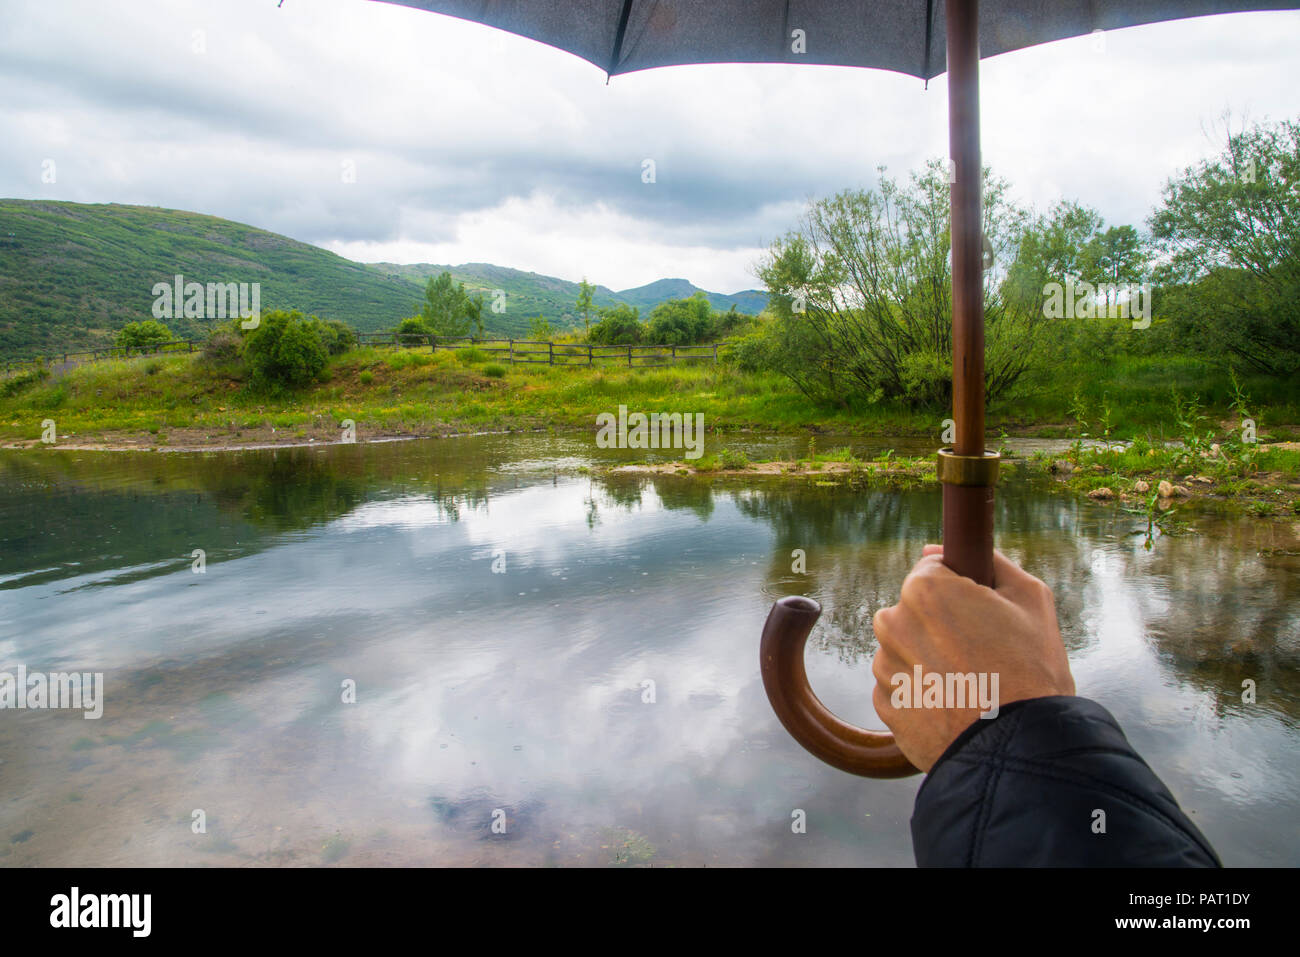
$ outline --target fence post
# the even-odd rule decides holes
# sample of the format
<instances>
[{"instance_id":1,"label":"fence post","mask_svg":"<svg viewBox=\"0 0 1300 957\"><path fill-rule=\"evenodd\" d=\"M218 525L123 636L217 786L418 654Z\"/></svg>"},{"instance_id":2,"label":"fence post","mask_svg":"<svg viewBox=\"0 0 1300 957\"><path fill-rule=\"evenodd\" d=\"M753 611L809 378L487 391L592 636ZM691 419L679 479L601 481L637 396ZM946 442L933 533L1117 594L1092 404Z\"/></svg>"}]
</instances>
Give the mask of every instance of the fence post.
<instances>
[{"instance_id":1,"label":"fence post","mask_svg":"<svg viewBox=\"0 0 1300 957\"><path fill-rule=\"evenodd\" d=\"M717 352L718 346L716 342L713 345L713 353L712 360L716 365L717 359Z\"/></svg>"},{"instance_id":2,"label":"fence post","mask_svg":"<svg viewBox=\"0 0 1300 957\"><path fill-rule=\"evenodd\" d=\"M589 367L594 365L593 349L593 345L587 344L588 354L588 363Z\"/></svg>"},{"instance_id":3,"label":"fence post","mask_svg":"<svg viewBox=\"0 0 1300 957\"><path fill-rule=\"evenodd\" d=\"M510 364L514 364L514 341L512 338L508 340L508 344L509 356L508 360Z\"/></svg>"},{"instance_id":4,"label":"fence post","mask_svg":"<svg viewBox=\"0 0 1300 957\"><path fill-rule=\"evenodd\" d=\"M554 365L553 343L548 340L548 365Z\"/></svg>"},{"instance_id":5,"label":"fence post","mask_svg":"<svg viewBox=\"0 0 1300 957\"><path fill-rule=\"evenodd\" d=\"M629 368L632 367L632 347L629 343L628 348L628 364Z\"/></svg>"}]
</instances>

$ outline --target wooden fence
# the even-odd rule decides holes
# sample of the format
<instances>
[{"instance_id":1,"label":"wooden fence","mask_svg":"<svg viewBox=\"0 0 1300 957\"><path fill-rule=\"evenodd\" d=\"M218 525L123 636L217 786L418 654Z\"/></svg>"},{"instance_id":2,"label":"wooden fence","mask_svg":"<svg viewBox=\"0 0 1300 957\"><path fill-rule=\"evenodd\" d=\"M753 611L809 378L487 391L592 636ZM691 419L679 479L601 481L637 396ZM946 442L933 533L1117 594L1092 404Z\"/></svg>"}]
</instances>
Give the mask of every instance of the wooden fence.
<instances>
[{"instance_id":1,"label":"wooden fence","mask_svg":"<svg viewBox=\"0 0 1300 957\"><path fill-rule=\"evenodd\" d=\"M156 346L126 349L117 347L77 352L54 353L39 357L20 359L7 359L0 363L0 369L5 375L40 366L56 368L88 362L129 358L151 355L181 353L192 353L203 348L204 340L174 339Z\"/></svg>"},{"instance_id":2,"label":"wooden fence","mask_svg":"<svg viewBox=\"0 0 1300 957\"><path fill-rule=\"evenodd\" d=\"M514 364L545 364L553 366L569 366L624 365L635 368L671 365L680 362L717 361L717 344L697 345L602 345L496 338L452 337L422 334L380 333L357 333L359 344L378 347L389 346L400 349L427 348L431 351L473 348ZM153 347L126 349L118 348L58 353L36 358L3 360L0 370L6 375L41 366L55 369L88 362L163 354L192 353L203 348L204 340L176 339Z\"/></svg>"},{"instance_id":3,"label":"wooden fence","mask_svg":"<svg viewBox=\"0 0 1300 957\"><path fill-rule=\"evenodd\" d=\"M456 337L405 333L363 333L358 336L361 343L374 346L391 345L397 348L427 348L431 351L472 348L495 356L511 363L540 364L563 366L625 365L636 368L670 365L681 362L717 361L717 344L695 345L652 344L632 345L599 345L499 338Z\"/></svg>"}]
</instances>

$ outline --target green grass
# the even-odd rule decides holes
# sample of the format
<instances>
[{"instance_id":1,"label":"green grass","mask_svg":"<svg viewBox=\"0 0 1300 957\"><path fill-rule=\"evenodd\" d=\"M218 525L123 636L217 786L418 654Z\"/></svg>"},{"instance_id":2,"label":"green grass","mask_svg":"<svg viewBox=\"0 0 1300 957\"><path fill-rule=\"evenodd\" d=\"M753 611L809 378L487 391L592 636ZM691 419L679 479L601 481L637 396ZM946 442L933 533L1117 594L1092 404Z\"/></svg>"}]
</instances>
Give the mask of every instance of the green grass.
<instances>
[{"instance_id":1,"label":"green grass","mask_svg":"<svg viewBox=\"0 0 1300 957\"><path fill-rule=\"evenodd\" d=\"M1091 436L1100 438L1106 410L1110 409L1110 438L1176 439L1182 435L1173 417L1171 394L1175 390L1186 399L1195 395L1212 419L1242 418L1234 407L1234 391L1229 372L1203 359L1187 356L1122 356L1102 361L1076 363L1067 368L1044 371L1020 384L1014 394L994 404L989 413L989 428L1030 429L1045 437L1074 437L1079 433L1076 409L1082 409ZM1273 429L1273 440L1290 440L1300 435L1300 382L1279 377L1247 376L1241 385L1257 408L1255 418Z\"/></svg>"},{"instance_id":2,"label":"green grass","mask_svg":"<svg viewBox=\"0 0 1300 957\"><path fill-rule=\"evenodd\" d=\"M945 412L883 403L860 409L816 406L778 375L741 372L723 362L636 369L613 365L597 368L485 363L461 353L362 347L332 359L321 382L297 391L273 395L255 392L232 371L211 366L198 355L179 354L95 362L44 377L27 373L0 380L0 440L37 440L43 419L54 418L61 437L192 430L238 439L255 429L305 431L312 436L333 434L343 419L354 419L363 438L367 430L416 434L536 428L594 429L595 416L624 404L634 411L703 413L709 430L811 431L879 436L938 435ZM1240 417L1229 380L1200 363L1178 358L1123 360L1109 370L1077 368L1051 392L1040 386L992 405L988 417L990 433L1049 434L1072 438L1100 435L1108 421L1111 436L1140 439L1148 449L1187 433L1179 417L1199 416L1199 426L1211 440L1229 444ZM1263 441L1292 438L1300 421L1295 384L1248 380L1243 386ZM810 450L810 462L845 462L853 458L847 449ZM1141 463L1124 460L1119 468L1137 468ZM185 444L183 437L170 436L172 444ZM1195 411L1193 394L1204 409Z\"/></svg>"}]
</instances>

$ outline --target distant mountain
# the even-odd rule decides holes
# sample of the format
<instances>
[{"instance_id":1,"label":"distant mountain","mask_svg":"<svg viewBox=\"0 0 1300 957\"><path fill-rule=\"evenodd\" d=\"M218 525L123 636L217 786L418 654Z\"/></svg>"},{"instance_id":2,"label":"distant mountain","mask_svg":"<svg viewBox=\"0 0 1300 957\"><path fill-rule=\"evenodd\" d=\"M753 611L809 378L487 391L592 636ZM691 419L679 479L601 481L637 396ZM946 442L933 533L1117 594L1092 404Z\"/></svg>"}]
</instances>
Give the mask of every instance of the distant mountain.
<instances>
[{"instance_id":1,"label":"distant mountain","mask_svg":"<svg viewBox=\"0 0 1300 957\"><path fill-rule=\"evenodd\" d=\"M728 311L733 304L740 313L759 314L767 305L767 294L758 290L747 290L728 295L700 290L686 279L662 279L649 284L621 291L616 294L622 300L641 309L644 313L667 299L690 298L696 291L704 291L712 307L718 311Z\"/></svg>"},{"instance_id":2,"label":"distant mountain","mask_svg":"<svg viewBox=\"0 0 1300 957\"><path fill-rule=\"evenodd\" d=\"M486 315L488 327L501 333L526 334L528 320L541 314L557 329L569 329L581 324L575 305L579 289L577 282L485 263L470 263L459 265L374 263L371 267L386 274L423 283L446 270L469 290L482 293L489 305L496 290L505 291L504 312ZM617 291L597 284L592 302L596 309L623 303L639 308L643 318L656 306L669 299L688 298L698 291L703 291L714 310L727 312L733 304L740 313L758 314L767 306L767 294L758 290L748 290L729 295L704 291L684 279L662 279L643 286Z\"/></svg>"},{"instance_id":3,"label":"distant mountain","mask_svg":"<svg viewBox=\"0 0 1300 957\"><path fill-rule=\"evenodd\" d=\"M197 213L150 207L0 199L0 355L10 356L96 348L111 344L115 331L127 322L152 318L153 286L181 274L187 282L260 283L260 308L289 307L326 318L340 319L364 331L389 329L416 310L423 295L422 287L406 279L390 278L323 249L247 225ZM179 336L206 336L215 320L177 318L165 322Z\"/></svg>"},{"instance_id":4,"label":"distant mountain","mask_svg":"<svg viewBox=\"0 0 1300 957\"><path fill-rule=\"evenodd\" d=\"M489 332L500 335L527 336L529 320L541 314L556 330L567 330L581 325L581 317L576 314L576 301L579 289L578 283L530 272L484 263L470 263L459 265L374 263L369 267L384 274L416 282L423 288L428 279L447 271L471 293L481 293L488 308L484 312L485 325ZM596 286L593 296L593 322L596 309L622 302L618 294L603 286ZM505 292L502 311L496 313L491 309L497 289Z\"/></svg>"},{"instance_id":5,"label":"distant mountain","mask_svg":"<svg viewBox=\"0 0 1300 957\"><path fill-rule=\"evenodd\" d=\"M485 325L490 335L526 336L530 319L541 314L559 331L581 325L575 309L579 283L492 264L359 264L323 249L241 223L193 212L117 204L97 205L37 200L0 199L0 358L106 347L125 323L151 318L155 283L173 281L175 274L200 283L260 283L261 309L288 308L345 322L362 331L388 330L418 311L427 279L446 270L469 289L486 297ZM698 287L683 279L666 279L619 292L596 285L594 309L625 303L637 307L644 317L663 300L693 296ZM731 295L705 292L714 310L759 313L766 305L766 294L752 289ZM164 321L179 337L205 337L216 320L175 318ZM492 311L496 290L504 291L504 311Z\"/></svg>"}]
</instances>

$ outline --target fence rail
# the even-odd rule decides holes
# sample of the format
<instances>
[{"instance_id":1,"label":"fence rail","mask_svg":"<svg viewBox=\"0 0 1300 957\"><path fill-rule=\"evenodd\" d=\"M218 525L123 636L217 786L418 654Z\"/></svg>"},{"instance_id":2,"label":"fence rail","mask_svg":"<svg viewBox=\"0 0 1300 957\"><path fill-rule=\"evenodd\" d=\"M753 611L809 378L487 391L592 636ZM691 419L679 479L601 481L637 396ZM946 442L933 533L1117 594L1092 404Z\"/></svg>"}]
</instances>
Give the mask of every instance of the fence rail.
<instances>
[{"instance_id":1,"label":"fence rail","mask_svg":"<svg viewBox=\"0 0 1300 957\"><path fill-rule=\"evenodd\" d=\"M0 360L0 370L5 374L20 372L24 369L42 366L55 368L88 362L140 357L150 355L189 353L202 349L205 340L174 339L153 347L124 348L116 347L75 352L60 352L32 358Z\"/></svg>"},{"instance_id":2,"label":"fence rail","mask_svg":"<svg viewBox=\"0 0 1300 957\"><path fill-rule=\"evenodd\" d=\"M359 345L390 346L401 349L428 347L431 351L472 348L498 356L513 364L545 364L553 366L595 366L599 364L614 364L637 368L671 365L680 362L717 361L717 344L697 345L602 345L494 338L458 337L403 333L357 333ZM6 375L37 367L58 368L89 362L180 353L192 353L203 348L204 340L182 339L143 348L109 348L76 352L55 353L40 357L0 360L0 372Z\"/></svg>"},{"instance_id":3,"label":"fence rail","mask_svg":"<svg viewBox=\"0 0 1300 957\"><path fill-rule=\"evenodd\" d=\"M363 345L391 345L398 348L416 348L427 347L432 351L469 348L500 355L512 363L537 363L555 366L594 366L600 363L627 365L634 368L671 365L680 362L717 361L717 344L695 345L652 344L630 345L606 345L551 342L547 341L405 333L362 333L357 336Z\"/></svg>"}]
</instances>

